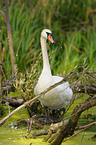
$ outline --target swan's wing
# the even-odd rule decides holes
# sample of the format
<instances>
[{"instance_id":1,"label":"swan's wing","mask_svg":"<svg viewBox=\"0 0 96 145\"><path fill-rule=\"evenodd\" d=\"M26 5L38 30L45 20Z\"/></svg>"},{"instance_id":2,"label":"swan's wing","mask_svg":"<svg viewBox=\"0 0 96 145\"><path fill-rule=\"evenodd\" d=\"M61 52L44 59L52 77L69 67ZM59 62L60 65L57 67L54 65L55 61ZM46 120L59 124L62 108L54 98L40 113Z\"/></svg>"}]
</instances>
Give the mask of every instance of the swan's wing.
<instances>
[{"instance_id":1,"label":"swan's wing","mask_svg":"<svg viewBox=\"0 0 96 145\"><path fill-rule=\"evenodd\" d=\"M56 83L62 80L63 78L64 77L56 76L52 76L54 83Z\"/></svg>"},{"instance_id":2,"label":"swan's wing","mask_svg":"<svg viewBox=\"0 0 96 145\"><path fill-rule=\"evenodd\" d=\"M56 88L56 92L57 91L59 92L56 94L60 94L58 95L61 96L65 99L64 100L68 102L68 99L69 101L72 97L73 93L71 88L70 87L69 82L66 82L62 83L62 84L57 86ZM63 77L56 76L52 76L53 78L54 84L59 82L62 81Z\"/></svg>"},{"instance_id":3,"label":"swan's wing","mask_svg":"<svg viewBox=\"0 0 96 145\"><path fill-rule=\"evenodd\" d=\"M57 76L52 76L53 80L53 82L54 84L59 82L63 80L63 77ZM63 85L62 87L66 88L64 86L69 87L69 82L65 82L60 85Z\"/></svg>"}]
</instances>

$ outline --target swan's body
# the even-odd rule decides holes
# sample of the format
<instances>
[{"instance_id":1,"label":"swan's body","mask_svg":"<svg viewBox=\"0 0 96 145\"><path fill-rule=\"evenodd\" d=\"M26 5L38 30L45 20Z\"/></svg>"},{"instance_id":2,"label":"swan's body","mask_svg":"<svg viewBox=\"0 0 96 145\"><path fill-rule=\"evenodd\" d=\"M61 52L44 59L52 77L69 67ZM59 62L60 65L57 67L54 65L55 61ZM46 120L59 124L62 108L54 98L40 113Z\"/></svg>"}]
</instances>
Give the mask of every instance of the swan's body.
<instances>
[{"instance_id":1,"label":"swan's body","mask_svg":"<svg viewBox=\"0 0 96 145\"><path fill-rule=\"evenodd\" d=\"M47 36L49 40L53 43L54 43L54 42L51 35L52 35L52 32L50 30L46 29L44 29L41 34L41 45L43 57L43 69L38 81L37 85L35 87L34 91L35 95L37 95L41 93L41 92L45 90L52 85L56 83L61 81L64 78L57 76L52 76L50 67L46 48L46 44ZM66 106L70 101L72 97L73 93L71 88L70 87L68 82L66 82L56 87L49 91L44 95L42 95L39 99L42 104L42 105L46 106L51 109L60 109L66 107Z\"/></svg>"}]
</instances>

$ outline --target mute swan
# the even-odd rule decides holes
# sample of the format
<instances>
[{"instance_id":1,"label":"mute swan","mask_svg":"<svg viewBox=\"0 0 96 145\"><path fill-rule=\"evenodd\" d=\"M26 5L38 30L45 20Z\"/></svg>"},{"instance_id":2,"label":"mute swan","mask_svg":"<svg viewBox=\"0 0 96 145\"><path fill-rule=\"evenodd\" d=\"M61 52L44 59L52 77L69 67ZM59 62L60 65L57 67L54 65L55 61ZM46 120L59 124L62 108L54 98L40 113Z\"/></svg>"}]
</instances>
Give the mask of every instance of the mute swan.
<instances>
[{"instance_id":1,"label":"mute swan","mask_svg":"<svg viewBox=\"0 0 96 145\"><path fill-rule=\"evenodd\" d=\"M35 87L34 91L35 95L37 95L41 93L41 92L45 90L52 85L62 80L64 78L57 76L52 76L50 67L47 53L46 45L46 41L47 39L52 43L54 43L54 41L52 37L52 32L48 29L44 29L41 33L41 45L43 57L43 69L41 74L38 80L38 82L36 86ZM69 85L69 82L66 82L54 88L48 92L44 95L43 95L38 98L42 105L46 106L50 109L60 109L66 107L66 106L70 101L72 97L73 93L72 90Z\"/></svg>"}]
</instances>

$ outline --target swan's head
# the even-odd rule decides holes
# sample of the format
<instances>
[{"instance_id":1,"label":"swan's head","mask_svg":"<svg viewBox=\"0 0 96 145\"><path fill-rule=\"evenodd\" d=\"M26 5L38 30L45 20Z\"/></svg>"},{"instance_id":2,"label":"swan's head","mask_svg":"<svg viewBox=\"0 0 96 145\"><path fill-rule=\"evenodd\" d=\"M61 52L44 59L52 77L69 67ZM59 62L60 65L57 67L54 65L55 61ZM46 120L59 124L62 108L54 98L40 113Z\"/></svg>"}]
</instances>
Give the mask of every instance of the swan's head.
<instances>
[{"instance_id":1,"label":"swan's head","mask_svg":"<svg viewBox=\"0 0 96 145\"><path fill-rule=\"evenodd\" d=\"M52 32L48 29L44 29L41 33L41 37L42 37L49 40L51 43L55 43L52 37Z\"/></svg>"}]
</instances>

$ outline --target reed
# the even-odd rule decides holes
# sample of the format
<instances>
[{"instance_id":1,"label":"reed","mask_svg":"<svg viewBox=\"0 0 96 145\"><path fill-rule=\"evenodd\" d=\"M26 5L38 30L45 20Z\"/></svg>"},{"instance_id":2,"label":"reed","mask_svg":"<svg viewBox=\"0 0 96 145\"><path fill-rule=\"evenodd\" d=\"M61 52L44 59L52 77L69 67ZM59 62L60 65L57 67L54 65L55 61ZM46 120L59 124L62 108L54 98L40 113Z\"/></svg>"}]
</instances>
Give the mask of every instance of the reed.
<instances>
[{"instance_id":1,"label":"reed","mask_svg":"<svg viewBox=\"0 0 96 145\"><path fill-rule=\"evenodd\" d=\"M17 1L13 0L15 1L10 1L9 10L10 19L11 23L11 27L13 42L15 56L16 62L18 69L20 72L24 72L26 69L30 68L31 64L35 64L38 59L39 59L39 65L41 68L42 61L39 57L41 51L40 42L40 34L43 28L48 28L52 30L54 39L56 43L53 47L49 42L48 44L48 48L50 60L52 71L54 73L66 73L70 71L77 65L82 65L84 62L84 58L88 58L86 60L86 65L90 64L96 55L96 47L95 49L96 43L95 39L96 37L96 32L94 31L95 25L95 1L88 0L82 1L83 0L78 1L72 0L73 1L61 0L48 0L44 1L40 0L36 0L32 1L28 0L27 3L25 0ZM7 36L6 26L3 18L0 14L0 40L1 44L5 49L3 62L10 62L10 56L8 43ZM11 63L7 63L4 65L9 76L10 76L11 72ZM94 63L91 68L91 69L95 70L96 68L96 63ZM4 3L2 1L2 7L4 7ZM40 69L40 68L37 68L37 70Z\"/></svg>"}]
</instances>

